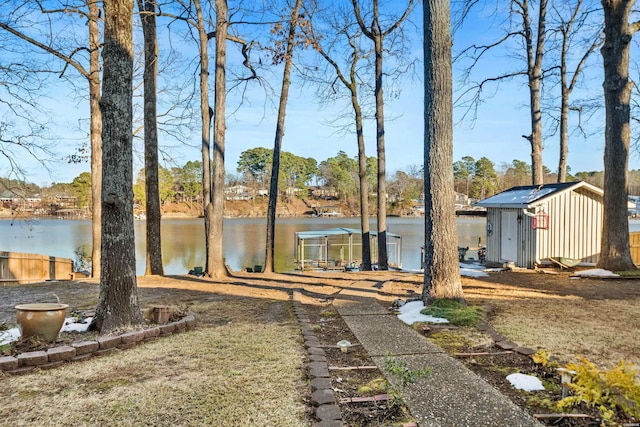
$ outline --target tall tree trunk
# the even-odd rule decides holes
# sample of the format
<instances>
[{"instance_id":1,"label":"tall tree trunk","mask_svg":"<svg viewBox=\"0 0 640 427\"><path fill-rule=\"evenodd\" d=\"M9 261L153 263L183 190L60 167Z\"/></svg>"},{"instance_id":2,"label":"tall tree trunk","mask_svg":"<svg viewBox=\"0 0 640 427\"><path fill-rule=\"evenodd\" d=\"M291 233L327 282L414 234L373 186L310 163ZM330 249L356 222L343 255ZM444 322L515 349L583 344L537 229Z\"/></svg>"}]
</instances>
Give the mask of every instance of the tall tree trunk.
<instances>
[{"instance_id":1,"label":"tall tree trunk","mask_svg":"<svg viewBox=\"0 0 640 427\"><path fill-rule=\"evenodd\" d=\"M424 170L425 206L425 250L424 283L422 298L426 305L432 300L441 298L462 300L463 296L458 259L454 200L453 153L452 99L451 46L450 27L450 5L448 0L425 0L423 4L424 18L425 131Z\"/></svg>"},{"instance_id":2,"label":"tall tree trunk","mask_svg":"<svg viewBox=\"0 0 640 427\"><path fill-rule=\"evenodd\" d=\"M559 162L557 180L560 183L566 182L568 151L568 142L569 136L568 131L569 109L569 95L568 90L565 84L566 82L566 67L563 68L565 69L560 72L564 74L560 77L562 81L561 96L560 127Z\"/></svg>"},{"instance_id":3,"label":"tall tree trunk","mask_svg":"<svg viewBox=\"0 0 640 427\"><path fill-rule=\"evenodd\" d=\"M531 147L532 169L532 181L533 185L538 185L543 184L544 180L542 157L543 145L543 134L541 108L541 92L543 57L544 50L547 2L547 0L540 0L538 15L537 37L534 45L531 21L530 22L528 0L522 1L522 16L524 28L527 51L527 60L528 62L527 71L529 83L530 105L531 127L531 134L525 137L530 143Z\"/></svg>"},{"instance_id":4,"label":"tall tree trunk","mask_svg":"<svg viewBox=\"0 0 640 427\"><path fill-rule=\"evenodd\" d=\"M558 173L558 182L565 182L567 178L568 161L569 131L568 132L569 121L570 96L577 83L579 77L588 58L602 42L600 34L594 36L593 40L574 69L570 82L568 82L568 69L567 71L568 54L572 38L574 25L581 18L580 9L584 0L578 0L575 4L571 18L565 22L561 22L562 43L560 63L561 85L561 102L560 125L560 147Z\"/></svg>"},{"instance_id":5,"label":"tall tree trunk","mask_svg":"<svg viewBox=\"0 0 640 427\"><path fill-rule=\"evenodd\" d=\"M358 147L358 159L359 169L358 173L360 186L360 213L362 248L362 269L365 271L371 271L371 247L369 217L369 197L368 199L369 187L367 177L367 161L365 149L362 112L357 98L355 76L356 75L352 75L351 96L352 104L355 114L356 132ZM354 67L352 67L352 73L354 73Z\"/></svg>"},{"instance_id":6,"label":"tall tree trunk","mask_svg":"<svg viewBox=\"0 0 640 427\"><path fill-rule=\"evenodd\" d=\"M362 255L362 264L361 269L365 271L371 271L371 247L369 217L369 184L367 178L367 161L363 128L363 120L362 111L358 100L357 65L359 60L361 59L358 45L355 38L348 37L348 42L353 51L351 58L351 62L349 72L349 79L347 79L336 62L321 48L317 50L335 70L337 77L345 86L349 90L351 102L354 113L358 151L358 171L360 195L360 212ZM316 39L315 34L312 39Z\"/></svg>"},{"instance_id":7,"label":"tall tree trunk","mask_svg":"<svg viewBox=\"0 0 640 427\"><path fill-rule=\"evenodd\" d=\"M205 237L205 274L210 276L213 267L212 250L210 242L210 237L212 228L213 208L211 200L210 140L211 132L211 119L213 115L213 111L209 106L209 70L208 49L207 45L208 41L200 0L194 0L194 5L196 9L199 40L200 72L200 99L201 121L201 149L203 174L202 178L203 184L203 206Z\"/></svg>"},{"instance_id":8,"label":"tall tree trunk","mask_svg":"<svg viewBox=\"0 0 640 427\"><path fill-rule=\"evenodd\" d=\"M567 163L568 153L568 138L569 100L570 90L567 84L567 60L569 37L569 29L574 20L569 21L568 28L562 27L561 29L563 37L563 41L561 49L560 67L561 87L560 133L559 150L559 162L557 176L557 182L561 183L566 182ZM576 9L576 13L579 8L582 0L579 0Z\"/></svg>"},{"instance_id":9,"label":"tall tree trunk","mask_svg":"<svg viewBox=\"0 0 640 427\"><path fill-rule=\"evenodd\" d=\"M156 90L158 53L156 31L155 0L137 0L144 40L144 52L145 60L143 77L144 81L144 130L145 164L146 208L146 275L164 275L163 267L161 241L161 218L158 169L158 141L156 101Z\"/></svg>"},{"instance_id":10,"label":"tall tree trunk","mask_svg":"<svg viewBox=\"0 0 640 427\"><path fill-rule=\"evenodd\" d=\"M601 268L617 271L636 269L630 255L629 228L627 213L627 175L630 139L630 97L633 84L629 79L629 58L630 44L633 33L640 28L640 23L629 26L629 13L636 0L602 0L605 23L605 41L601 50L604 67L604 91L606 115L604 168L604 217L601 254L597 265Z\"/></svg>"},{"instance_id":11,"label":"tall tree trunk","mask_svg":"<svg viewBox=\"0 0 640 427\"><path fill-rule=\"evenodd\" d=\"M103 94L100 102L103 120L103 159L104 165L102 177L103 184L102 205L102 270L98 305L92 327L105 334L116 328L142 324L142 318L139 307L137 291L133 215L132 126L132 86L133 64L132 25L133 0L111 0L104 3L105 17L105 31L103 55Z\"/></svg>"},{"instance_id":12,"label":"tall tree trunk","mask_svg":"<svg viewBox=\"0 0 640 427\"><path fill-rule=\"evenodd\" d=\"M374 91L376 107L376 135L378 164L377 181L378 187L377 192L378 196L377 200L378 258L378 267L383 270L388 270L387 232L386 213L386 201L387 197L386 184L386 168L384 114L383 79L383 46L384 38L399 27L412 10L414 0L409 0L406 8L399 19L385 30L382 29L379 20L379 13L378 0L373 0L372 9L372 21L370 29L364 23L357 0L351 0L358 24L364 35L374 42L375 64L375 87Z\"/></svg>"},{"instance_id":13,"label":"tall tree trunk","mask_svg":"<svg viewBox=\"0 0 640 427\"><path fill-rule=\"evenodd\" d=\"M228 10L226 0L215 0L216 13L215 50L216 54L215 65L214 128L213 172L212 187L212 213L210 234L208 235L210 251L209 276L219 278L227 275L223 257L223 230L224 198L224 164L226 121L225 117L226 89L226 48L228 24L227 18Z\"/></svg>"},{"instance_id":14,"label":"tall tree trunk","mask_svg":"<svg viewBox=\"0 0 640 427\"><path fill-rule=\"evenodd\" d=\"M295 44L295 35L298 22L299 11L303 0L296 0L295 4L291 12L289 31L287 39L287 45L278 113L272 163L272 171L270 181L269 200L267 214L266 249L264 272L275 272L275 226L278 192L278 185L280 161L280 156L284 131L288 94L290 83L290 76L293 59L292 57Z\"/></svg>"},{"instance_id":15,"label":"tall tree trunk","mask_svg":"<svg viewBox=\"0 0 640 427\"><path fill-rule=\"evenodd\" d=\"M376 135L378 167L377 176L378 189L377 190L377 214L378 266L380 270L388 270L387 232L386 211L386 201L387 197L386 184L386 167L384 115L384 108L383 85L382 79L383 73L383 38L378 25L377 1L375 1L374 26L375 76L375 94L376 110L375 114L376 124Z\"/></svg>"},{"instance_id":16,"label":"tall tree trunk","mask_svg":"<svg viewBox=\"0 0 640 427\"><path fill-rule=\"evenodd\" d=\"M100 48L99 25L99 10L98 3L94 1L88 1L89 13L89 22L88 20L90 53L89 76L90 116L91 163L92 223L92 267L91 274L93 278L99 278L101 271L101 250L102 214L101 210L102 178L102 118L100 108Z\"/></svg>"}]
</instances>

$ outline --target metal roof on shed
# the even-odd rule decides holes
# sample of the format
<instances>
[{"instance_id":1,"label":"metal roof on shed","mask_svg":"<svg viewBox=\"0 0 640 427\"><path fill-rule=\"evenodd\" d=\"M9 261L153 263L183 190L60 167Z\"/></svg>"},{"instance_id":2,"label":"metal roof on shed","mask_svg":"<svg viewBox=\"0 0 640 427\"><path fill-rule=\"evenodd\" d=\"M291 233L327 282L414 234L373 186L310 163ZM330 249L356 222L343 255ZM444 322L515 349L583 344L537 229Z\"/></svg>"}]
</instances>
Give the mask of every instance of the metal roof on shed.
<instances>
[{"instance_id":1,"label":"metal roof on shed","mask_svg":"<svg viewBox=\"0 0 640 427\"><path fill-rule=\"evenodd\" d=\"M487 208L525 208L538 203L545 199L555 196L563 192L576 190L580 188L584 188L600 196L603 196L603 191L599 188L582 181L577 181L566 183L556 183L533 186L518 186L504 191L474 204L475 206L479 206Z\"/></svg>"}]
</instances>

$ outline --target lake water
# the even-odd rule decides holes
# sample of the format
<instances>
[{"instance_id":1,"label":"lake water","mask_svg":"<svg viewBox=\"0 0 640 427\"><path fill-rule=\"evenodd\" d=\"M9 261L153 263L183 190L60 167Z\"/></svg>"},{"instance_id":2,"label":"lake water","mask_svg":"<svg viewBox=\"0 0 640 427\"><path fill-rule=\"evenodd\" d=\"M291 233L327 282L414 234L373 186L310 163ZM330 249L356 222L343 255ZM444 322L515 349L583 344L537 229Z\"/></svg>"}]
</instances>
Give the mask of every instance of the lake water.
<instances>
[{"instance_id":1,"label":"lake water","mask_svg":"<svg viewBox=\"0 0 640 427\"><path fill-rule=\"evenodd\" d=\"M76 259L75 253L79 248L90 254L91 236L91 222L87 220L1 220L0 225L0 251L25 252ZM166 274L184 274L195 266L203 266L205 257L203 219L163 219L162 224L162 234L163 256ZM234 218L225 220L223 250L228 265L235 270L264 263L266 231L266 218ZM277 220L275 257L277 271L291 271L294 267L295 231L318 230L337 227L359 228L359 218L282 218ZM388 218L388 231L402 236L402 263L404 269L420 269L420 250L424 237L424 218L396 218ZM458 217L457 222L459 246L477 247L479 241L484 245L486 237L485 229L486 219L477 217ZM145 273L145 221L135 221L136 245L136 266L138 276ZM640 231L640 219L630 219L631 231ZM371 229L375 231L375 222L371 221Z\"/></svg>"}]
</instances>

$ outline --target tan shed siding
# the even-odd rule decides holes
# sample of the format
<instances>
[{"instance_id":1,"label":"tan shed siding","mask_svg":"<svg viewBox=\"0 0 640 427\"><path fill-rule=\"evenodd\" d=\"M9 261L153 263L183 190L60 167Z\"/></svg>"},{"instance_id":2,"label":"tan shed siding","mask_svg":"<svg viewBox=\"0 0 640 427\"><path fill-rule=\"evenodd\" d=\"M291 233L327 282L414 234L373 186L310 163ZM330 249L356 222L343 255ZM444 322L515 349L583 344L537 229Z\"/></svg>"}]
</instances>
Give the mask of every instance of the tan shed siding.
<instances>
[{"instance_id":1,"label":"tan shed siding","mask_svg":"<svg viewBox=\"0 0 640 427\"><path fill-rule=\"evenodd\" d=\"M544 210L549 216L549 230L539 229L533 231L536 239L535 256L535 262L539 263L546 260L550 257L566 257L580 259L584 262L596 263L599 256L602 232L602 220L603 210L601 198L589 192L580 190L566 192L551 198L543 204L536 207L535 214Z\"/></svg>"},{"instance_id":2,"label":"tan shed siding","mask_svg":"<svg viewBox=\"0 0 640 427\"><path fill-rule=\"evenodd\" d=\"M588 240L591 244L587 249L587 259L584 261L596 263L600 257L602 237L603 217L603 212L604 210L602 197L593 195L585 192L586 199L588 200L590 209L588 211L589 216L584 220L591 226L586 230L590 230L590 235Z\"/></svg>"},{"instance_id":3,"label":"tan shed siding","mask_svg":"<svg viewBox=\"0 0 640 427\"><path fill-rule=\"evenodd\" d=\"M602 231L602 202L589 192L579 191L570 191L550 199L545 206L540 206L536 211L543 209L549 214L550 223L548 230L537 230L538 244L536 255L536 262L540 262L550 257L566 257L580 259L584 262L596 262L599 256Z\"/></svg>"},{"instance_id":4,"label":"tan shed siding","mask_svg":"<svg viewBox=\"0 0 640 427\"><path fill-rule=\"evenodd\" d=\"M550 214L549 218L550 224L548 229L537 229L533 230L535 233L537 246L535 248L535 263L539 263L545 258L545 254L549 253L550 249L553 245L558 244L553 240L553 235L551 231L552 223ZM535 209L534 214L541 212L543 209L548 215L549 213L551 204L546 204Z\"/></svg>"},{"instance_id":5,"label":"tan shed siding","mask_svg":"<svg viewBox=\"0 0 640 427\"><path fill-rule=\"evenodd\" d=\"M571 191L565 193L565 198L568 208L565 214L567 221L565 229L567 233L567 240L565 244L565 253L569 254L568 257L573 258L580 258L582 242L579 238L583 230L580 225L582 222L579 217L581 211L579 207L583 197Z\"/></svg>"}]
</instances>

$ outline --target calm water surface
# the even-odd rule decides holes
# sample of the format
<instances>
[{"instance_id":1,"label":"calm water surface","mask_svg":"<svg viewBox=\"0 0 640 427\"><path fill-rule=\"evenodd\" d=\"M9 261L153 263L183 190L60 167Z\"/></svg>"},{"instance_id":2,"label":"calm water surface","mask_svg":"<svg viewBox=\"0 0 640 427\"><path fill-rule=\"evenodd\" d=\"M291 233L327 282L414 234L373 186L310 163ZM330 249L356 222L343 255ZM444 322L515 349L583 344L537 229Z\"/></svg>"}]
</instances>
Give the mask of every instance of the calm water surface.
<instances>
[{"instance_id":1,"label":"calm water surface","mask_svg":"<svg viewBox=\"0 0 640 427\"><path fill-rule=\"evenodd\" d=\"M2 220L0 224L0 251L26 252L77 259L75 253L79 248L90 254L91 236L91 222L87 220L24 220L20 221ZM163 255L166 274L184 274L194 267L204 265L204 227L202 219L164 219L162 223L162 235ZM225 219L223 248L227 263L233 270L240 270L252 265L263 264L265 251L266 219L262 218ZM359 218L285 218L277 220L276 231L276 271L286 271L294 269L295 231L318 230L337 227L359 228ZM402 262L405 269L420 269L420 247L423 243L424 218L388 218L388 231L402 236ZM458 241L459 246L478 247L478 242L485 243L485 218L461 217L457 219ZM135 221L137 274L142 275L145 270L145 221ZM632 231L640 231L640 220L632 219L629 226ZM371 229L375 230L375 222L371 221Z\"/></svg>"}]
</instances>

